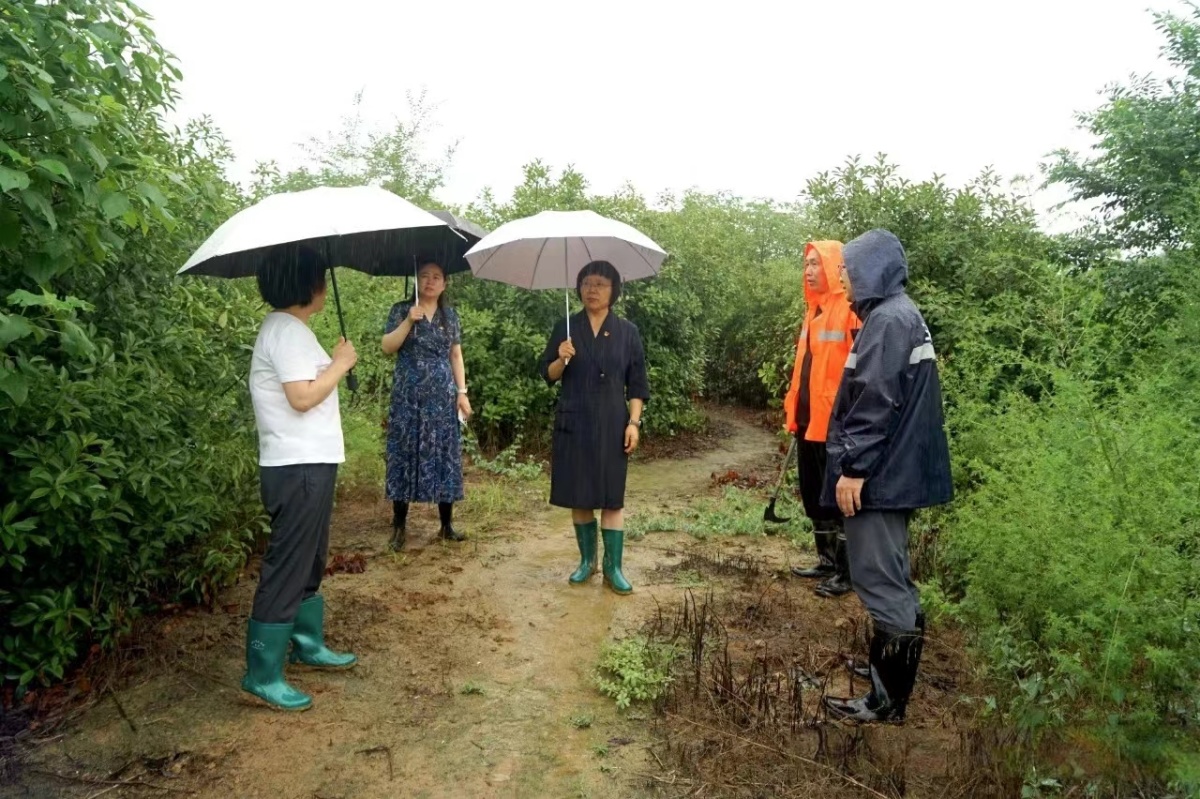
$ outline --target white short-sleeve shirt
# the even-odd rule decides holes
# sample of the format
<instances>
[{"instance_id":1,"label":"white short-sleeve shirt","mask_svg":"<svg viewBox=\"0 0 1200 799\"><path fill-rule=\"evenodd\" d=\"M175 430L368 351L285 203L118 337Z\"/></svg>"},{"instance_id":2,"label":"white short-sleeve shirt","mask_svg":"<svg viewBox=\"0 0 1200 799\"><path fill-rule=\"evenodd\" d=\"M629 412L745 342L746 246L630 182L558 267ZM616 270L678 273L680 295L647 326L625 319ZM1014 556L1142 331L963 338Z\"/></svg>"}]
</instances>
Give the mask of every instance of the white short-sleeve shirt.
<instances>
[{"instance_id":1,"label":"white short-sleeve shirt","mask_svg":"<svg viewBox=\"0 0 1200 799\"><path fill-rule=\"evenodd\" d=\"M264 467L314 463L337 464L345 460L338 394L336 389L319 405L303 413L296 410L288 403L283 387L283 383L315 380L333 361L304 322L289 313L276 311L269 314L264 320L253 349L249 381L259 438L259 464Z\"/></svg>"}]
</instances>

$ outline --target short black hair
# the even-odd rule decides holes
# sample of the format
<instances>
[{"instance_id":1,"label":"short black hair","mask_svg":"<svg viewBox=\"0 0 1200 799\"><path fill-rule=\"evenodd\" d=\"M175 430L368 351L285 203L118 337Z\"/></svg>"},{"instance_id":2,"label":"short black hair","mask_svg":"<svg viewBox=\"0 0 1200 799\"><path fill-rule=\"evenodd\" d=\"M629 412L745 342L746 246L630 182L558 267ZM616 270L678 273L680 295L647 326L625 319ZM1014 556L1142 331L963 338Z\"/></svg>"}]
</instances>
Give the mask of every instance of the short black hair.
<instances>
[{"instance_id":1,"label":"short black hair","mask_svg":"<svg viewBox=\"0 0 1200 799\"><path fill-rule=\"evenodd\" d=\"M593 275L605 278L612 282L612 292L609 303L609 307L615 305L621 294L622 282L620 274L610 262L602 260L595 260L586 264L577 276L577 295L582 302L582 284L585 278Z\"/></svg>"},{"instance_id":2,"label":"short black hair","mask_svg":"<svg viewBox=\"0 0 1200 799\"><path fill-rule=\"evenodd\" d=\"M261 298L274 309L283 309L295 306L306 306L313 302L314 295L326 287L326 260L308 245L285 244L273 248L266 253L256 272Z\"/></svg>"}]
</instances>

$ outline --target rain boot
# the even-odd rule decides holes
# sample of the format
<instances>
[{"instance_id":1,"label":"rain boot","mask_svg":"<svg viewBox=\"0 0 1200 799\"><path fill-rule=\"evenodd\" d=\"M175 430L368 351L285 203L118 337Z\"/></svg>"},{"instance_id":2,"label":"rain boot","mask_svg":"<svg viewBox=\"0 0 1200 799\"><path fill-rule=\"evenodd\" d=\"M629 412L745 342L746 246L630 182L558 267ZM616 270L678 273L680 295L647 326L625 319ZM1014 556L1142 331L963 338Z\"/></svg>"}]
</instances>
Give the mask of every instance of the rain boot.
<instances>
[{"instance_id":1,"label":"rain boot","mask_svg":"<svg viewBox=\"0 0 1200 799\"><path fill-rule=\"evenodd\" d=\"M836 571L836 564L834 559L836 540L836 531L828 529L825 522L814 522L814 539L818 562L814 566L803 569L796 567L791 568L792 574L800 578L823 579L832 576Z\"/></svg>"},{"instance_id":2,"label":"rain boot","mask_svg":"<svg viewBox=\"0 0 1200 799\"><path fill-rule=\"evenodd\" d=\"M322 595L316 594L302 601L294 620L291 638L293 646L290 657L290 662L323 669L343 669L353 667L357 662L356 656L349 653L336 653L325 646L323 633L324 615L324 601Z\"/></svg>"},{"instance_id":3,"label":"rain boot","mask_svg":"<svg viewBox=\"0 0 1200 799\"><path fill-rule=\"evenodd\" d=\"M860 723L903 722L914 685L923 645L923 634L919 629L907 630L894 630L877 623L872 639L869 658L871 688L865 696L855 699L825 697L824 703L830 712L839 718Z\"/></svg>"},{"instance_id":4,"label":"rain boot","mask_svg":"<svg viewBox=\"0 0 1200 799\"><path fill-rule=\"evenodd\" d=\"M603 576L604 581L615 593L623 595L631 593L633 589L622 573L622 567L624 536L624 530L616 530L604 529L602 533L604 545Z\"/></svg>"},{"instance_id":5,"label":"rain boot","mask_svg":"<svg viewBox=\"0 0 1200 799\"><path fill-rule=\"evenodd\" d=\"M406 524L408 508L408 503L401 501L393 501L393 532L389 542L389 550L396 552L402 550L406 541Z\"/></svg>"},{"instance_id":6,"label":"rain boot","mask_svg":"<svg viewBox=\"0 0 1200 799\"><path fill-rule=\"evenodd\" d=\"M870 680L870 669L869 664L857 660L849 657L846 661L846 668L857 676L865 680ZM926 629L926 617L923 609L919 608L916 617L916 624L923 637Z\"/></svg>"},{"instance_id":7,"label":"rain boot","mask_svg":"<svg viewBox=\"0 0 1200 799\"><path fill-rule=\"evenodd\" d=\"M840 532L834 535L834 554L835 572L816 586L814 591L818 596L829 598L841 596L851 591L853 587L851 583L848 556L844 534Z\"/></svg>"},{"instance_id":8,"label":"rain boot","mask_svg":"<svg viewBox=\"0 0 1200 799\"><path fill-rule=\"evenodd\" d=\"M587 523L574 525L577 542L581 557L580 565L569 577L569 583L576 585L586 582L598 570L597 547L597 523L594 519Z\"/></svg>"},{"instance_id":9,"label":"rain boot","mask_svg":"<svg viewBox=\"0 0 1200 799\"><path fill-rule=\"evenodd\" d=\"M440 520L441 522L440 537L445 540L459 542L466 540L466 536L454 530L452 522L453 503L443 502L438 504Z\"/></svg>"},{"instance_id":10,"label":"rain boot","mask_svg":"<svg viewBox=\"0 0 1200 799\"><path fill-rule=\"evenodd\" d=\"M242 689L258 697L275 709L290 711L300 711L308 709L313 702L310 696L296 689L286 682L283 675L284 663L294 624L268 624L251 619L248 624L246 657L247 661L246 674L242 682Z\"/></svg>"}]
</instances>

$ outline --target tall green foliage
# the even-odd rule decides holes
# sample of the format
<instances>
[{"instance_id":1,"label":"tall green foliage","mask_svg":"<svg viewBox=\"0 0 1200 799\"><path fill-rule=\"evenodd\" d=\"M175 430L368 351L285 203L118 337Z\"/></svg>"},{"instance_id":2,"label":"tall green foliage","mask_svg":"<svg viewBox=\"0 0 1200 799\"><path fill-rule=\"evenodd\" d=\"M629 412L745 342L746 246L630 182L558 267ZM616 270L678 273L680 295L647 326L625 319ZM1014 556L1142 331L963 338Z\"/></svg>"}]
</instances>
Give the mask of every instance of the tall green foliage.
<instances>
[{"instance_id":1,"label":"tall green foliage","mask_svg":"<svg viewBox=\"0 0 1200 799\"><path fill-rule=\"evenodd\" d=\"M111 643L147 605L184 595L203 597L237 573L256 512L250 501L253 450L238 380L244 346L252 336L248 303L236 287L179 283L172 277L200 233L234 210L236 197L219 166L228 154L224 141L203 120L182 132L165 129L158 114L172 103L177 72L132 3L76 2L6 4L0 11L0 475L0 658L6 677L23 682L60 677L88 637Z\"/></svg>"}]
</instances>

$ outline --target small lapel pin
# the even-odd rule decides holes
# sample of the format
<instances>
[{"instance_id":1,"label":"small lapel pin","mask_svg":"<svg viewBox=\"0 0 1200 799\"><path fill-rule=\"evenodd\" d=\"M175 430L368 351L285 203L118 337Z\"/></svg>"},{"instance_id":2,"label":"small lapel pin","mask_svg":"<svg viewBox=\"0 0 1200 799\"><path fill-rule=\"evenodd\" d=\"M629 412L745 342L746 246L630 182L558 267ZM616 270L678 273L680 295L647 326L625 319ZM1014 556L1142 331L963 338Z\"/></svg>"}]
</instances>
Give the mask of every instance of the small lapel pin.
<instances>
[{"instance_id":1,"label":"small lapel pin","mask_svg":"<svg viewBox=\"0 0 1200 799\"><path fill-rule=\"evenodd\" d=\"M607 337L610 335L609 331L604 331L603 335L606 337Z\"/></svg>"}]
</instances>

